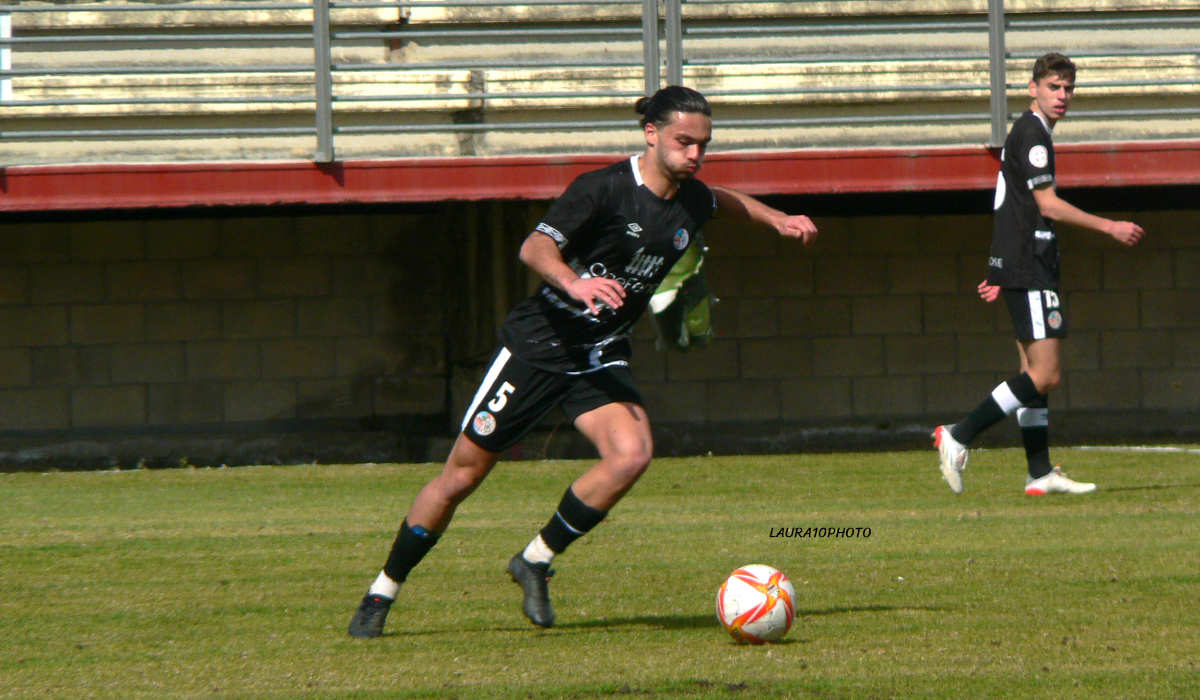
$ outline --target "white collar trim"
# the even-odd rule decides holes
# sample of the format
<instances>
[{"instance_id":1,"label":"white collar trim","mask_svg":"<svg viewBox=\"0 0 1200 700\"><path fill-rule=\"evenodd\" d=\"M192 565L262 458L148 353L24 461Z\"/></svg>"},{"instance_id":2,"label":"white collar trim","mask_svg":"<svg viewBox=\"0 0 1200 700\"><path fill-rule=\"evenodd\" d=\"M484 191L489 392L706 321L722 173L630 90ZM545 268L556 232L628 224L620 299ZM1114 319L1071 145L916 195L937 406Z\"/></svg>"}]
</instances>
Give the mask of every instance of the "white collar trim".
<instances>
[{"instance_id":1,"label":"white collar trim","mask_svg":"<svg viewBox=\"0 0 1200 700\"><path fill-rule=\"evenodd\" d=\"M1037 117L1041 124L1048 134L1052 134L1053 127L1048 121L1042 114L1035 110L1031 110L1032 114Z\"/></svg>"}]
</instances>

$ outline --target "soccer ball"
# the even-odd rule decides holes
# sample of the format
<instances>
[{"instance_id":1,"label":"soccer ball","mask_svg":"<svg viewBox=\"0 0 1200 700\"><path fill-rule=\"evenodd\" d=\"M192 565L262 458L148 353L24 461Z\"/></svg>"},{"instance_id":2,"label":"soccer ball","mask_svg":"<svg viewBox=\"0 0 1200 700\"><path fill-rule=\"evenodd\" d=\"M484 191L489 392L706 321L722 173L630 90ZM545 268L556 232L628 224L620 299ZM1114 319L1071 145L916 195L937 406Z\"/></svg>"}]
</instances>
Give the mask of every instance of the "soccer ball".
<instances>
[{"instance_id":1,"label":"soccer ball","mask_svg":"<svg viewBox=\"0 0 1200 700\"><path fill-rule=\"evenodd\" d=\"M716 611L718 620L737 642L758 644L777 641L788 632L794 620L795 612L795 590L789 579L783 573L772 567L760 564L752 564L735 569L719 587L716 598Z\"/></svg>"}]
</instances>

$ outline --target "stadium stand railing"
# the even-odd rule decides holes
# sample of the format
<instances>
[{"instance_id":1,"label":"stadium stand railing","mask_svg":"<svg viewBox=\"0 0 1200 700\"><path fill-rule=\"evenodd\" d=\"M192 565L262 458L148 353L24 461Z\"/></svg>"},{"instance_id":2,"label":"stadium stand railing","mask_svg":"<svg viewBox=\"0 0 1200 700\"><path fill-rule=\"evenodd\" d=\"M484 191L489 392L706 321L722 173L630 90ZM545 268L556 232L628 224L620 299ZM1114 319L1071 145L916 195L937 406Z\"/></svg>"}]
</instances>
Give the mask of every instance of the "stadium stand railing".
<instances>
[{"instance_id":1,"label":"stadium stand railing","mask_svg":"<svg viewBox=\"0 0 1200 700\"><path fill-rule=\"evenodd\" d=\"M1026 72L1036 54L1058 49L1079 59L1081 97L1065 140L1090 141L1195 138L1200 103L1200 1L963 0L913 1L600 0L497 2L483 0L391 2L327 0L226 2L11 3L0 6L0 165L101 162L375 158L625 152L637 146L631 102L662 84L683 82L706 93L714 103L721 149L790 149L999 143L1012 112L1024 109Z\"/></svg>"}]
</instances>

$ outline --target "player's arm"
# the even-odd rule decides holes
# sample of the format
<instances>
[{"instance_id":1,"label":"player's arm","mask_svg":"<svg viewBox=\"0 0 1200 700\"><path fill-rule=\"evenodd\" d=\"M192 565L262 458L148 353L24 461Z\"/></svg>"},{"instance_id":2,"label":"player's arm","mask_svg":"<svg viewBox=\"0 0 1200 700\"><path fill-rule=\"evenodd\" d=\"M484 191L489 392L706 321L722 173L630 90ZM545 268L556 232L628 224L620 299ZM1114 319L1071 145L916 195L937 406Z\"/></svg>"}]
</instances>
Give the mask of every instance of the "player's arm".
<instances>
[{"instance_id":1,"label":"player's arm","mask_svg":"<svg viewBox=\"0 0 1200 700\"><path fill-rule=\"evenodd\" d=\"M614 309L622 306L625 292L621 284L611 279L600 277L582 278L564 260L556 242L547 235L535 230L525 240L520 248L519 259L537 273L551 285L565 292L572 298L584 303L592 314L598 314L597 302L603 302Z\"/></svg>"},{"instance_id":2,"label":"player's arm","mask_svg":"<svg viewBox=\"0 0 1200 700\"><path fill-rule=\"evenodd\" d=\"M1118 241L1126 245L1134 245L1145 235L1142 227L1135 223L1126 221L1117 221L1094 215L1082 210L1059 197L1054 186L1051 184L1033 189L1033 195L1042 216L1051 220L1093 230L1111 236Z\"/></svg>"},{"instance_id":3,"label":"player's arm","mask_svg":"<svg viewBox=\"0 0 1200 700\"><path fill-rule=\"evenodd\" d=\"M789 215L766 204L751 196L736 190L715 186L710 188L717 201L717 216L730 216L737 219L756 223L774 228L781 236L801 239L806 246L815 242L818 232L816 225L805 215Z\"/></svg>"}]
</instances>

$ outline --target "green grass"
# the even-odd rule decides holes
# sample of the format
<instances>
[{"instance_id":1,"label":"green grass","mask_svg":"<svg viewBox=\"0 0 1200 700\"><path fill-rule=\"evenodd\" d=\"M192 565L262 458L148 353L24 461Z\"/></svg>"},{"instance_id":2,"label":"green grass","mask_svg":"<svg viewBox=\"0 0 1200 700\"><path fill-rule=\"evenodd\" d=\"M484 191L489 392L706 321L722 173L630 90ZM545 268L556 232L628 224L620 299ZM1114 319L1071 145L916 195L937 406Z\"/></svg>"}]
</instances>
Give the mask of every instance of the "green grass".
<instances>
[{"instance_id":1,"label":"green grass","mask_svg":"<svg viewBox=\"0 0 1200 700\"><path fill-rule=\"evenodd\" d=\"M519 592L502 571L508 558L542 526L566 486L587 462L504 462L462 508L447 535L409 579L381 640L353 640L344 633L350 614L383 560L408 502L437 465L319 466L0 474L0 696L27 697L797 697L1195 697L1200 688L1200 566L1200 450L1171 453L1059 449L1068 471L1102 486L1088 497L1025 498L1021 454L1008 449L975 452L962 496L954 496L939 479L931 452L871 453L660 459L603 525L558 559L552 588L559 626L536 630L519 613ZM801 616L783 643L764 647L735 646L715 621L712 599L722 578L739 564L765 562L786 571L795 584ZM771 538L772 528L870 527L870 538Z\"/></svg>"}]
</instances>

